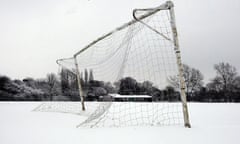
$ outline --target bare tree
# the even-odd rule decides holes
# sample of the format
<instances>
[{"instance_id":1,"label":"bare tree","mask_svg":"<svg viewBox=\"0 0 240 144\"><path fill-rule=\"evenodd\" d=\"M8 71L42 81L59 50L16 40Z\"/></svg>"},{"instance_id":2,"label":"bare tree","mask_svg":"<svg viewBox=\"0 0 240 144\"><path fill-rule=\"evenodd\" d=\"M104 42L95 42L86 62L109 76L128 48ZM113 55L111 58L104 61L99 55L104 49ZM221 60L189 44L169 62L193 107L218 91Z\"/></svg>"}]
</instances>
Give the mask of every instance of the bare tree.
<instances>
[{"instance_id":1,"label":"bare tree","mask_svg":"<svg viewBox=\"0 0 240 144\"><path fill-rule=\"evenodd\" d=\"M192 95L195 91L199 91L203 85L203 74L197 69L191 67L185 64L183 64L183 70L184 68L183 75L185 80L186 86L186 92L188 95ZM172 76L174 77L170 77L169 81L173 87L178 88L180 88L180 84L178 76Z\"/></svg>"},{"instance_id":2,"label":"bare tree","mask_svg":"<svg viewBox=\"0 0 240 144\"><path fill-rule=\"evenodd\" d=\"M223 90L223 86L221 80L221 78L219 77L215 77L215 78L211 80L212 81L205 86L209 89L207 90L212 90L217 92L221 92L219 91Z\"/></svg>"},{"instance_id":3,"label":"bare tree","mask_svg":"<svg viewBox=\"0 0 240 144\"><path fill-rule=\"evenodd\" d=\"M234 92L238 91L240 82L240 79L238 75L237 77L237 72L236 68L228 63L220 62L222 63L215 64L214 67L215 71L216 69L216 74L217 74L211 81L211 82L207 84L208 91L209 90L214 91L218 93L218 95L220 95L228 102L232 100L232 96L234 95Z\"/></svg>"},{"instance_id":4,"label":"bare tree","mask_svg":"<svg viewBox=\"0 0 240 144\"><path fill-rule=\"evenodd\" d=\"M90 69L89 80L90 81L94 80L93 71L94 70Z\"/></svg>"},{"instance_id":5,"label":"bare tree","mask_svg":"<svg viewBox=\"0 0 240 144\"><path fill-rule=\"evenodd\" d=\"M88 83L88 79L89 81L88 76L88 72L86 68L84 72L84 76L85 80L84 78L85 82L86 86Z\"/></svg>"},{"instance_id":6,"label":"bare tree","mask_svg":"<svg viewBox=\"0 0 240 144\"><path fill-rule=\"evenodd\" d=\"M51 74L47 74L47 78L46 81L49 87L50 100L52 101L53 99L53 95L55 95L57 91L56 88L58 81L56 75L53 73L49 73Z\"/></svg>"},{"instance_id":7,"label":"bare tree","mask_svg":"<svg viewBox=\"0 0 240 144\"><path fill-rule=\"evenodd\" d=\"M220 62L222 63L216 64L214 66L215 71L216 69L217 76L213 79L218 79L219 82L222 87L223 90L226 91L230 91L232 90L234 86L234 82L237 76L237 72L236 68L228 63Z\"/></svg>"},{"instance_id":8,"label":"bare tree","mask_svg":"<svg viewBox=\"0 0 240 144\"><path fill-rule=\"evenodd\" d=\"M236 92L240 92L240 76L237 76L234 80L233 84L234 82L234 91Z\"/></svg>"},{"instance_id":9,"label":"bare tree","mask_svg":"<svg viewBox=\"0 0 240 144\"><path fill-rule=\"evenodd\" d=\"M69 77L69 73L67 69L63 68L60 73L60 77L61 87L61 91L62 95L66 95L70 88L69 79L70 75Z\"/></svg>"}]
</instances>

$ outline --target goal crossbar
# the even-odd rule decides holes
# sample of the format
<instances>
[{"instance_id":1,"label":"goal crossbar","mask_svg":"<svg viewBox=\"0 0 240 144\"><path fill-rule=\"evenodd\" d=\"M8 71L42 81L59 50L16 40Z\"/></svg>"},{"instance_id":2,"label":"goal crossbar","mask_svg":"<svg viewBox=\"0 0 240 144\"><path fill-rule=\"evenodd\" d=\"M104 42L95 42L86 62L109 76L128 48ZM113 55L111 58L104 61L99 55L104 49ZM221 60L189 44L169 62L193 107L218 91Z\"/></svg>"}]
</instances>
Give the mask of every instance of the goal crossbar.
<instances>
[{"instance_id":1,"label":"goal crossbar","mask_svg":"<svg viewBox=\"0 0 240 144\"><path fill-rule=\"evenodd\" d=\"M143 9L137 9L133 10L133 15L136 11L140 10L151 11L143 15L136 19L135 19L136 17L134 16L134 19L129 22L122 25L123 26L118 27L106 34L100 37L92 42L76 53L74 54L74 58L75 57L86 50L99 41L109 36L117 31L119 31L139 21L145 19L145 18L150 16L156 13L161 10L167 10L171 8L172 6L173 8L173 3L171 1L167 1L167 2L155 8Z\"/></svg>"}]
</instances>

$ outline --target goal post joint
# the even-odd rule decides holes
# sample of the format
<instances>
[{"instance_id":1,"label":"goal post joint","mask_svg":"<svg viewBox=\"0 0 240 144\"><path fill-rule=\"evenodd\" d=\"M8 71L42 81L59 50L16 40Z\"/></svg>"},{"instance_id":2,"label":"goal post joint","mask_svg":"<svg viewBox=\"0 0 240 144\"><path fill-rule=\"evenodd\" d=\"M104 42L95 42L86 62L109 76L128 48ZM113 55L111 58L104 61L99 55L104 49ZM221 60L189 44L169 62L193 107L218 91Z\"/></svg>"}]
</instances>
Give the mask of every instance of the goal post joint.
<instances>
[{"instance_id":1,"label":"goal post joint","mask_svg":"<svg viewBox=\"0 0 240 144\"><path fill-rule=\"evenodd\" d=\"M168 1L163 4L157 7L153 8L138 9L134 9L132 14L134 19L139 22L146 26L148 28L164 38L169 41L173 42L172 40L165 35L154 28L141 20L145 19L147 17L152 15L156 13L161 10L169 10L174 6L172 1ZM148 11L148 14L143 15L138 18L136 15L136 13L139 11Z\"/></svg>"}]
</instances>

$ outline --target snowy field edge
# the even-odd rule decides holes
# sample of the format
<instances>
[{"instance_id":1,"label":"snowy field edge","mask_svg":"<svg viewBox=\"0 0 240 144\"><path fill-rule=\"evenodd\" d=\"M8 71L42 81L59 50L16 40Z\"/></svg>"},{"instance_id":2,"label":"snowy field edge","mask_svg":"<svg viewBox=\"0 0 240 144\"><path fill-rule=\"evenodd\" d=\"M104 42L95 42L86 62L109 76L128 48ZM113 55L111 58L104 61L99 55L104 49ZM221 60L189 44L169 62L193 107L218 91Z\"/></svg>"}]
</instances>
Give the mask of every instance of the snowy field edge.
<instances>
[{"instance_id":1,"label":"snowy field edge","mask_svg":"<svg viewBox=\"0 0 240 144\"><path fill-rule=\"evenodd\" d=\"M48 112L33 112L32 110L38 106L42 102L0 102L0 112L1 116L0 123L0 143L3 144L44 144L54 144L52 143L62 144L66 143L71 144L87 143L88 144L128 144L132 143L143 144L149 143L150 144L160 144L158 143L169 144L181 143L188 144L230 144L239 144L238 134L240 130L240 114L237 112L240 108L240 104L236 103L188 103L192 128L185 128L181 126L145 127L134 127L112 128L97 128L91 129L85 128L83 129L75 127L85 118L78 115L67 114Z\"/></svg>"}]
</instances>

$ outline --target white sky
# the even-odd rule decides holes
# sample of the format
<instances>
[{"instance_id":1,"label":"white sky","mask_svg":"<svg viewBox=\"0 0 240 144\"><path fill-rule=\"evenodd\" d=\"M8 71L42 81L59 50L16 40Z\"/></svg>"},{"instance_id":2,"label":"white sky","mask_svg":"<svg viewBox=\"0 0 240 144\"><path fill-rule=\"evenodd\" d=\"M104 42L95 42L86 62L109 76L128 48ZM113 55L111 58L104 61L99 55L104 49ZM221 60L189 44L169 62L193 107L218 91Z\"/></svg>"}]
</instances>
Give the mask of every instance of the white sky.
<instances>
[{"instance_id":1,"label":"white sky","mask_svg":"<svg viewBox=\"0 0 240 144\"><path fill-rule=\"evenodd\" d=\"M160 0L66 0L0 0L0 74L21 79L27 77L39 78L44 77L48 73L58 71L58 67L55 61L59 58L71 57L76 52L93 40L128 21L132 19L132 9L137 8L155 7L166 1ZM236 67L240 70L239 56L240 52L240 15L240 0L175 0L175 10L180 42L180 48L182 52L183 62L198 69L204 74L206 82L216 74L213 68L213 64L224 61L228 62Z\"/></svg>"}]
</instances>

